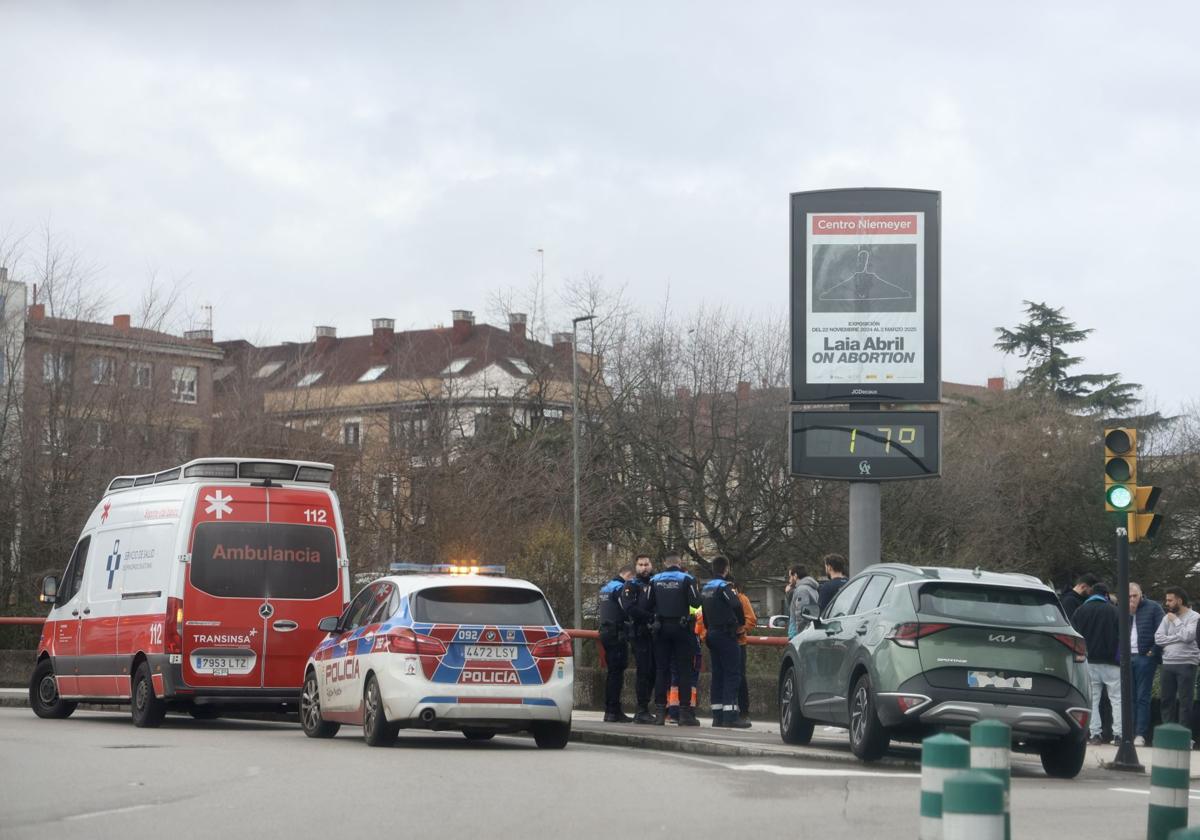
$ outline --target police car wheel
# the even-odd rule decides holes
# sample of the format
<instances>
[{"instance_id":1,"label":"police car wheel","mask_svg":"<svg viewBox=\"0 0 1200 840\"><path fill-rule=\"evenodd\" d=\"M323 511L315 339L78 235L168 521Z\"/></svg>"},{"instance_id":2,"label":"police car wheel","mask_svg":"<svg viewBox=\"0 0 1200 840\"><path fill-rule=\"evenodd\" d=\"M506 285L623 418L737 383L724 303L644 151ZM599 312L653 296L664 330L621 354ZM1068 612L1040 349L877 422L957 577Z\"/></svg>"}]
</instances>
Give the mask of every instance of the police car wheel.
<instances>
[{"instance_id":1,"label":"police car wheel","mask_svg":"<svg viewBox=\"0 0 1200 840\"><path fill-rule=\"evenodd\" d=\"M537 747L543 749L563 749L569 741L571 728L570 723L546 722L533 723L532 732Z\"/></svg>"},{"instance_id":2,"label":"police car wheel","mask_svg":"<svg viewBox=\"0 0 1200 840\"><path fill-rule=\"evenodd\" d=\"M162 722L166 713L166 703L155 696L149 666L147 662L142 662L137 669L133 681L131 704L131 713L134 726L141 728L149 728L158 727Z\"/></svg>"},{"instance_id":3,"label":"police car wheel","mask_svg":"<svg viewBox=\"0 0 1200 840\"><path fill-rule=\"evenodd\" d=\"M470 741L485 741L490 740L494 737L495 732L484 730L465 729L462 734Z\"/></svg>"},{"instance_id":4,"label":"police car wheel","mask_svg":"<svg viewBox=\"0 0 1200 840\"><path fill-rule=\"evenodd\" d=\"M302 692L299 711L303 730L308 737L317 738L329 738L335 736L340 728L340 723L324 721L321 715L318 686L315 674L310 670L306 676Z\"/></svg>"},{"instance_id":5,"label":"police car wheel","mask_svg":"<svg viewBox=\"0 0 1200 840\"><path fill-rule=\"evenodd\" d=\"M38 717L49 719L59 719L69 717L77 707L77 703L63 700L58 693L57 682L50 659L43 659L35 668L31 680L29 694L31 707Z\"/></svg>"},{"instance_id":6,"label":"police car wheel","mask_svg":"<svg viewBox=\"0 0 1200 840\"><path fill-rule=\"evenodd\" d=\"M399 729L398 725L387 721L380 692L376 678L372 673L368 678L364 693L363 730L366 743L370 746L387 746L395 741Z\"/></svg>"},{"instance_id":7,"label":"police car wheel","mask_svg":"<svg viewBox=\"0 0 1200 840\"><path fill-rule=\"evenodd\" d=\"M803 717L800 704L801 689L799 677L793 667L788 667L781 676L779 701L781 738L785 743L797 745L807 745L811 740L814 730L814 723Z\"/></svg>"},{"instance_id":8,"label":"police car wheel","mask_svg":"<svg viewBox=\"0 0 1200 840\"><path fill-rule=\"evenodd\" d=\"M875 761L882 757L889 746L890 736L879 720L877 715L874 696L869 677L863 673L854 684L849 702L850 742L852 752L862 761Z\"/></svg>"}]
</instances>

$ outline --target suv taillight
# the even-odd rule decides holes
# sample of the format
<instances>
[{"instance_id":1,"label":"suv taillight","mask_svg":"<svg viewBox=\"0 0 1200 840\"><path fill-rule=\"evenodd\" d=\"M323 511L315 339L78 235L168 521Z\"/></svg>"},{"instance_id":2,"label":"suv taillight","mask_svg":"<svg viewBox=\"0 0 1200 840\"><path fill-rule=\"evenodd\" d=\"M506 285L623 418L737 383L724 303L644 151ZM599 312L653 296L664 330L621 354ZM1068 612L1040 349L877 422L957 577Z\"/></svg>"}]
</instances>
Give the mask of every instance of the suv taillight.
<instances>
[{"instance_id":1,"label":"suv taillight","mask_svg":"<svg viewBox=\"0 0 1200 840\"><path fill-rule=\"evenodd\" d=\"M566 633L537 642L531 649L531 654L538 658L564 658L573 656L573 646L571 637Z\"/></svg>"},{"instance_id":2,"label":"suv taillight","mask_svg":"<svg viewBox=\"0 0 1200 840\"><path fill-rule=\"evenodd\" d=\"M926 623L913 622L898 624L884 637L901 646L916 649L919 639L937 632L947 629L952 625L945 623Z\"/></svg>"},{"instance_id":3,"label":"suv taillight","mask_svg":"<svg viewBox=\"0 0 1200 840\"><path fill-rule=\"evenodd\" d=\"M387 651L394 653L399 653L423 655L443 655L447 652L444 643L436 638L416 633L408 628L396 628L387 633Z\"/></svg>"},{"instance_id":4,"label":"suv taillight","mask_svg":"<svg viewBox=\"0 0 1200 840\"><path fill-rule=\"evenodd\" d=\"M178 598L168 597L165 623L163 636L164 652L171 654L182 654L182 640L181 633L184 622L182 600Z\"/></svg>"},{"instance_id":5,"label":"suv taillight","mask_svg":"<svg viewBox=\"0 0 1200 840\"><path fill-rule=\"evenodd\" d=\"M1066 634L1054 634L1055 639L1073 651L1075 663L1082 663L1086 662L1086 644L1083 638Z\"/></svg>"}]
</instances>

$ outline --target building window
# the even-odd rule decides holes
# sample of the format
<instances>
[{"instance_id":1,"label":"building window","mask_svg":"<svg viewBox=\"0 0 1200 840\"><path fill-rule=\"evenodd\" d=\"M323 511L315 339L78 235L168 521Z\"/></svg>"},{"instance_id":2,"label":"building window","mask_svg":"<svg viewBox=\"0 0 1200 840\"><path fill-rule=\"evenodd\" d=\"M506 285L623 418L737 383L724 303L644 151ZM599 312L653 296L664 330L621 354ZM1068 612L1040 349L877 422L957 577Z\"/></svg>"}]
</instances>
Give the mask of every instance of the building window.
<instances>
[{"instance_id":1,"label":"building window","mask_svg":"<svg viewBox=\"0 0 1200 840\"><path fill-rule=\"evenodd\" d=\"M376 508L379 510L392 510L394 506L395 488L395 479L391 476L381 476L376 479Z\"/></svg>"},{"instance_id":2,"label":"building window","mask_svg":"<svg viewBox=\"0 0 1200 840\"><path fill-rule=\"evenodd\" d=\"M358 382L372 382L378 379L387 369L386 365L374 366L369 369L359 377Z\"/></svg>"},{"instance_id":3,"label":"building window","mask_svg":"<svg viewBox=\"0 0 1200 840\"><path fill-rule=\"evenodd\" d=\"M343 443L347 445L356 447L361 445L361 422L356 421L346 422L343 426Z\"/></svg>"},{"instance_id":4,"label":"building window","mask_svg":"<svg viewBox=\"0 0 1200 840\"><path fill-rule=\"evenodd\" d=\"M197 432L193 430L176 430L173 434L173 442L176 457L180 460L190 460L194 455L196 450L197 436Z\"/></svg>"},{"instance_id":5,"label":"building window","mask_svg":"<svg viewBox=\"0 0 1200 840\"><path fill-rule=\"evenodd\" d=\"M89 427L89 441L91 445L97 448L106 448L111 446L112 440L111 427L109 423L102 421L93 421Z\"/></svg>"},{"instance_id":6,"label":"building window","mask_svg":"<svg viewBox=\"0 0 1200 840\"><path fill-rule=\"evenodd\" d=\"M391 420L391 441L394 445L419 443L424 441L428 434L429 420L427 416L419 414L404 414L393 416Z\"/></svg>"},{"instance_id":7,"label":"building window","mask_svg":"<svg viewBox=\"0 0 1200 840\"><path fill-rule=\"evenodd\" d=\"M113 357L107 356L96 356L91 361L92 383L96 385L112 385L115 381L115 373L116 361Z\"/></svg>"},{"instance_id":8,"label":"building window","mask_svg":"<svg viewBox=\"0 0 1200 840\"><path fill-rule=\"evenodd\" d=\"M452 375L460 373L473 360L470 358L459 358L452 361L446 368L441 371L441 376Z\"/></svg>"},{"instance_id":9,"label":"building window","mask_svg":"<svg viewBox=\"0 0 1200 840\"><path fill-rule=\"evenodd\" d=\"M322 378L323 372L307 373L297 382L297 387L309 387Z\"/></svg>"},{"instance_id":10,"label":"building window","mask_svg":"<svg viewBox=\"0 0 1200 840\"><path fill-rule=\"evenodd\" d=\"M509 358L508 360L522 375L531 376L535 373L525 360L514 358Z\"/></svg>"},{"instance_id":11,"label":"building window","mask_svg":"<svg viewBox=\"0 0 1200 840\"><path fill-rule=\"evenodd\" d=\"M131 364L131 383L134 388L143 389L149 389L152 387L153 371L153 367L151 363L145 362L135 362Z\"/></svg>"},{"instance_id":12,"label":"building window","mask_svg":"<svg viewBox=\"0 0 1200 840\"><path fill-rule=\"evenodd\" d=\"M278 371L282 366L282 362L271 362L262 365L255 374L255 378L265 378L269 377Z\"/></svg>"},{"instance_id":13,"label":"building window","mask_svg":"<svg viewBox=\"0 0 1200 840\"><path fill-rule=\"evenodd\" d=\"M43 377L45 383L63 383L69 380L71 372L71 356L65 353L53 352L44 353Z\"/></svg>"},{"instance_id":14,"label":"building window","mask_svg":"<svg viewBox=\"0 0 1200 840\"><path fill-rule=\"evenodd\" d=\"M175 366L172 370L172 398L177 402L192 404L197 403L197 390L198 368L191 366Z\"/></svg>"}]
</instances>

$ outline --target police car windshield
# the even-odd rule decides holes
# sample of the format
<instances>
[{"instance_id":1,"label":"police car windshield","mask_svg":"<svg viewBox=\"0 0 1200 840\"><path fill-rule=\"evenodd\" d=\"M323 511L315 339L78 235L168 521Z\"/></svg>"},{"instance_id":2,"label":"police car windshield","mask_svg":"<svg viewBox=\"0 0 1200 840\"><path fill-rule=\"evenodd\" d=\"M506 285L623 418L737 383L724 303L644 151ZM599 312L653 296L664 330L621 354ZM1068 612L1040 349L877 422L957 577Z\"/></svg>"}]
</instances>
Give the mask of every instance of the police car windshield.
<instances>
[{"instance_id":1,"label":"police car windshield","mask_svg":"<svg viewBox=\"0 0 1200 840\"><path fill-rule=\"evenodd\" d=\"M414 617L417 621L440 624L543 626L555 623L549 605L539 592L520 588L477 586L450 586L425 589L417 593L414 599Z\"/></svg>"}]
</instances>

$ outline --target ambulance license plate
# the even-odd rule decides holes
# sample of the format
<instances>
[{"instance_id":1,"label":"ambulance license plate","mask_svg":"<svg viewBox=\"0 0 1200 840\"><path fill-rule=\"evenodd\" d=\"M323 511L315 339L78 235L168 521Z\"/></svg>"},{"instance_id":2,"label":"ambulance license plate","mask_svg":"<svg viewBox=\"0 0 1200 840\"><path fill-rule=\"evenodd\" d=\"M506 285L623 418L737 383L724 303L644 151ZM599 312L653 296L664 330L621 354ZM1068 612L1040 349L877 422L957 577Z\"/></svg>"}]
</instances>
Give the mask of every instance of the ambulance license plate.
<instances>
[{"instance_id":1,"label":"ambulance license plate","mask_svg":"<svg viewBox=\"0 0 1200 840\"><path fill-rule=\"evenodd\" d=\"M467 645L464 653L466 660L487 661L511 661L517 659L518 649L516 645Z\"/></svg>"},{"instance_id":2,"label":"ambulance license plate","mask_svg":"<svg viewBox=\"0 0 1200 840\"><path fill-rule=\"evenodd\" d=\"M1004 673L977 671L967 671L967 686L974 688L987 688L1026 691L1031 691L1033 687L1033 677L1006 676Z\"/></svg>"},{"instance_id":3,"label":"ambulance license plate","mask_svg":"<svg viewBox=\"0 0 1200 840\"><path fill-rule=\"evenodd\" d=\"M217 676L226 676L232 674L245 674L253 669L254 658L246 656L194 656L193 661L193 670L198 673L205 673Z\"/></svg>"}]
</instances>

